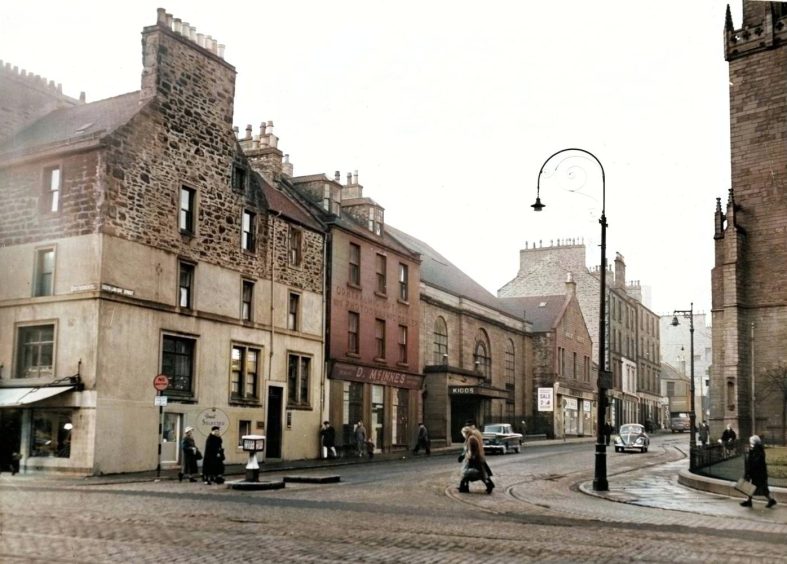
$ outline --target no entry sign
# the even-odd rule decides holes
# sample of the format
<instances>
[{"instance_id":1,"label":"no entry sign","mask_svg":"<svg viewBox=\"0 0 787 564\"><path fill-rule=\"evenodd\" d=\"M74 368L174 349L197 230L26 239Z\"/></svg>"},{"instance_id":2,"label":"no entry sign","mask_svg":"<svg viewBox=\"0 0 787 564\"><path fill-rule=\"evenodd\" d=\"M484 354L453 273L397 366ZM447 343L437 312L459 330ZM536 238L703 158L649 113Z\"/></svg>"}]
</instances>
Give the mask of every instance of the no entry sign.
<instances>
[{"instance_id":1,"label":"no entry sign","mask_svg":"<svg viewBox=\"0 0 787 564\"><path fill-rule=\"evenodd\" d=\"M166 390L169 384L169 378L164 374L160 374L154 377L153 384L154 388L158 391L162 391Z\"/></svg>"}]
</instances>

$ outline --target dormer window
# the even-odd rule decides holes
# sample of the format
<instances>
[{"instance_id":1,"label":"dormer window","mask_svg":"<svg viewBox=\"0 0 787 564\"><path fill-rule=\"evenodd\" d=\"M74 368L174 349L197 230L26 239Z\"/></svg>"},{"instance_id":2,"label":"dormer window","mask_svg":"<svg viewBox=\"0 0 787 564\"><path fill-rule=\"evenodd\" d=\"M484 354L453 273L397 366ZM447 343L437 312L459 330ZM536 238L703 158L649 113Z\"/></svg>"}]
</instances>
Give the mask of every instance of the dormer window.
<instances>
[{"instance_id":1,"label":"dormer window","mask_svg":"<svg viewBox=\"0 0 787 564\"><path fill-rule=\"evenodd\" d=\"M369 209L369 213L368 226L369 230L377 235L382 235L383 221L383 210L372 205Z\"/></svg>"},{"instance_id":2,"label":"dormer window","mask_svg":"<svg viewBox=\"0 0 787 564\"><path fill-rule=\"evenodd\" d=\"M335 215L339 216L341 207L338 198L338 191L327 182L323 184L323 192L322 207L327 211Z\"/></svg>"}]
</instances>

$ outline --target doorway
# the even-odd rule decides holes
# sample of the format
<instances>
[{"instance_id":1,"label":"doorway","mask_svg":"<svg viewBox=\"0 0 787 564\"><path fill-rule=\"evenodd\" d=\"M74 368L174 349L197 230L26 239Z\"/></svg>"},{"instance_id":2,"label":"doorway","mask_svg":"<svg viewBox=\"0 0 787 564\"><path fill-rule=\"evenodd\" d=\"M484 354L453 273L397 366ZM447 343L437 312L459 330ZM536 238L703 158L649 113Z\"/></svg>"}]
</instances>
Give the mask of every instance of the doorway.
<instances>
[{"instance_id":1,"label":"doorway","mask_svg":"<svg viewBox=\"0 0 787 564\"><path fill-rule=\"evenodd\" d=\"M279 387L271 386L268 389L268 401L267 405L265 457L277 459L281 458L282 418L282 410L283 388Z\"/></svg>"},{"instance_id":2,"label":"doorway","mask_svg":"<svg viewBox=\"0 0 787 564\"><path fill-rule=\"evenodd\" d=\"M12 455L15 453L21 453L21 433L22 409L12 409L2 408L0 411L0 471L8 471L12 462Z\"/></svg>"},{"instance_id":3,"label":"doorway","mask_svg":"<svg viewBox=\"0 0 787 564\"><path fill-rule=\"evenodd\" d=\"M476 420L479 401L474 398L459 396L461 397L453 397L451 403L451 439L452 443L464 443L464 438L460 431L464 427L467 420Z\"/></svg>"}]
</instances>

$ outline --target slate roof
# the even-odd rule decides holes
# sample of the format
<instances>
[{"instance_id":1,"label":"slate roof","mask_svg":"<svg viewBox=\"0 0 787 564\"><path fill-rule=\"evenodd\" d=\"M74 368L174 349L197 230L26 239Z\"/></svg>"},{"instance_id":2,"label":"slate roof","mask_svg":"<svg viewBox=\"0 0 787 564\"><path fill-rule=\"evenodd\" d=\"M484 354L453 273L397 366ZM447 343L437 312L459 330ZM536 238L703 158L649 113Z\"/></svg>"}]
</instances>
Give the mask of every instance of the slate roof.
<instances>
[{"instance_id":1,"label":"slate roof","mask_svg":"<svg viewBox=\"0 0 787 564\"><path fill-rule=\"evenodd\" d=\"M454 295L470 299L478 303L521 320L522 314L521 310L512 309L505 302L488 291L426 243L387 224L385 229L403 244L422 255L421 280L427 284L446 291Z\"/></svg>"},{"instance_id":2,"label":"slate roof","mask_svg":"<svg viewBox=\"0 0 787 564\"><path fill-rule=\"evenodd\" d=\"M333 181L322 174L314 174L295 177L291 179L294 186L293 193L322 221L327 225L332 224L365 238L378 239L381 244L404 255L412 255L415 250L405 244L397 238L389 234L390 227L386 222L383 227L382 236L378 236L353 219L349 215L344 213L338 216L326 210L318 203L311 200L297 185L316 180Z\"/></svg>"},{"instance_id":3,"label":"slate roof","mask_svg":"<svg viewBox=\"0 0 787 564\"><path fill-rule=\"evenodd\" d=\"M272 186L262 178L262 190L268 204L270 210L281 213L287 217L315 231L324 232L324 227L306 210L304 206L297 201L294 196L287 193L283 189Z\"/></svg>"},{"instance_id":4,"label":"slate roof","mask_svg":"<svg viewBox=\"0 0 787 564\"><path fill-rule=\"evenodd\" d=\"M0 153L23 150L46 145L50 145L111 132L127 122L141 107L139 91L129 93L89 103L54 110L21 130L0 145Z\"/></svg>"},{"instance_id":5,"label":"slate roof","mask_svg":"<svg viewBox=\"0 0 787 564\"><path fill-rule=\"evenodd\" d=\"M525 319L532 323L532 328L533 332L548 332L554 328L562 315L567 303L568 295L549 295L547 296L513 297L498 298L510 308L519 311L520 315L524 312Z\"/></svg>"}]
</instances>

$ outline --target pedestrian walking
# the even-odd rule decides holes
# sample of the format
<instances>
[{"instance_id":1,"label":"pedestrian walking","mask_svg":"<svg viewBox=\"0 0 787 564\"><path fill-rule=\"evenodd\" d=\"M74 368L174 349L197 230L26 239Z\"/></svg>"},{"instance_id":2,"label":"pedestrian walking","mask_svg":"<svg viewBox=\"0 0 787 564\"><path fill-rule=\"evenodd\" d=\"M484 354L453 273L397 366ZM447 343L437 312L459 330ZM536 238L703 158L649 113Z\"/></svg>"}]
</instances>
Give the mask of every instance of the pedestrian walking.
<instances>
[{"instance_id":1,"label":"pedestrian walking","mask_svg":"<svg viewBox=\"0 0 787 564\"><path fill-rule=\"evenodd\" d=\"M321 451L323 459L333 458L337 457L335 446L335 430L331 425L329 421L324 421L320 432L321 444Z\"/></svg>"},{"instance_id":2,"label":"pedestrian walking","mask_svg":"<svg viewBox=\"0 0 787 564\"><path fill-rule=\"evenodd\" d=\"M613 429L612 425L608 421L604 423L603 430L604 437L605 443L608 447L609 446Z\"/></svg>"},{"instance_id":3,"label":"pedestrian walking","mask_svg":"<svg viewBox=\"0 0 787 564\"><path fill-rule=\"evenodd\" d=\"M357 449L357 453L359 457L363 457L367 452L367 433L365 428L363 422L359 420L356 425L354 429L354 433Z\"/></svg>"},{"instance_id":4,"label":"pedestrian walking","mask_svg":"<svg viewBox=\"0 0 787 564\"><path fill-rule=\"evenodd\" d=\"M458 491L461 493L469 493L469 483L473 481L482 481L486 486L486 493L491 494L495 486L491 479L491 470L486 462L483 450L483 445L471 428L466 426L462 429L463 434L466 438L463 454L459 456L459 461L462 462L462 466Z\"/></svg>"},{"instance_id":5,"label":"pedestrian walking","mask_svg":"<svg viewBox=\"0 0 787 564\"><path fill-rule=\"evenodd\" d=\"M759 436L754 435L749 438L750 449L745 459L745 473L744 478L757 487L753 495L765 496L768 500L766 507L770 508L776 505L776 501L769 491L766 458L765 451ZM746 500L740 503L741 506L748 507L752 507L752 494Z\"/></svg>"},{"instance_id":6,"label":"pedestrian walking","mask_svg":"<svg viewBox=\"0 0 787 564\"><path fill-rule=\"evenodd\" d=\"M423 448L425 451L426 455L431 455L430 440L427 428L423 422L419 422L418 433L415 447L413 450L413 455L417 454L419 450Z\"/></svg>"},{"instance_id":7,"label":"pedestrian walking","mask_svg":"<svg viewBox=\"0 0 787 564\"><path fill-rule=\"evenodd\" d=\"M178 475L179 481L181 481L185 478L192 483L198 480L193 476L198 474L197 454L198 450L193 435L193 427L185 427L184 436L181 442L181 452L182 456L181 465L181 470Z\"/></svg>"},{"instance_id":8,"label":"pedestrian walking","mask_svg":"<svg viewBox=\"0 0 787 564\"><path fill-rule=\"evenodd\" d=\"M702 448L707 447L709 441L710 431L709 427L707 422L702 422L699 427L699 439L701 443Z\"/></svg>"},{"instance_id":9,"label":"pedestrian walking","mask_svg":"<svg viewBox=\"0 0 787 564\"><path fill-rule=\"evenodd\" d=\"M373 459L374 455L375 448L375 444L373 440L371 439L367 439L365 443L366 452L367 452L368 459Z\"/></svg>"},{"instance_id":10,"label":"pedestrian walking","mask_svg":"<svg viewBox=\"0 0 787 564\"><path fill-rule=\"evenodd\" d=\"M204 452L203 469L203 477L204 483L210 485L214 483L221 484L224 482L224 457L223 442L220 433L220 427L214 425L206 440Z\"/></svg>"},{"instance_id":11,"label":"pedestrian walking","mask_svg":"<svg viewBox=\"0 0 787 564\"><path fill-rule=\"evenodd\" d=\"M725 457L729 456L733 453L735 446L737 438L736 432L732 429L732 425L728 424L722 434L720 441L724 450Z\"/></svg>"}]
</instances>

